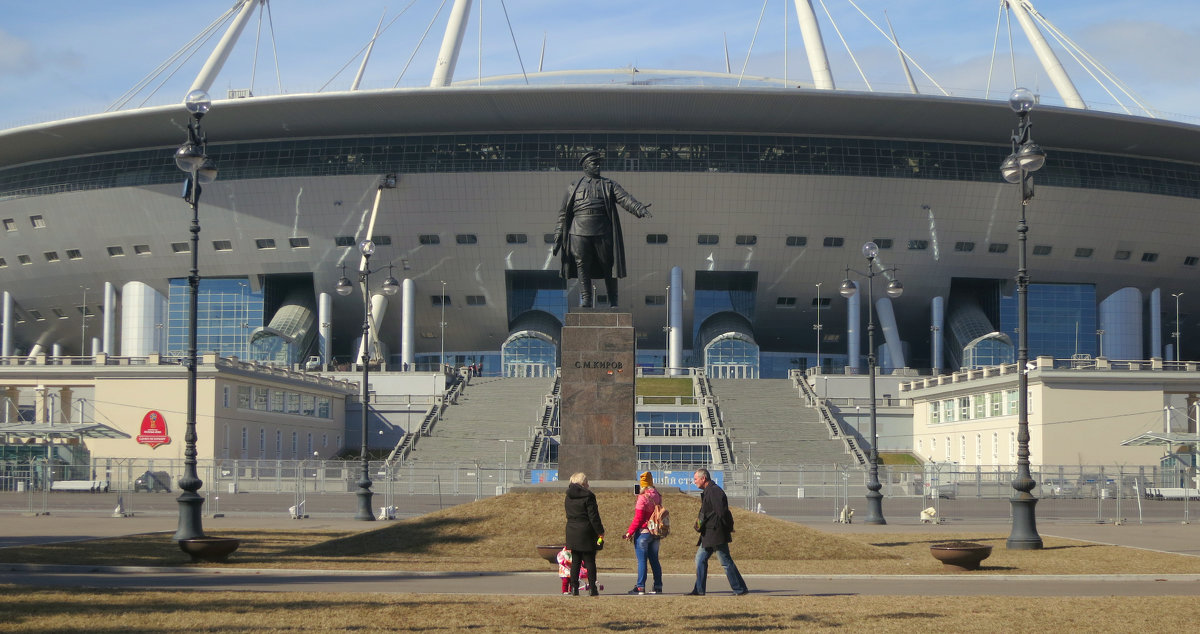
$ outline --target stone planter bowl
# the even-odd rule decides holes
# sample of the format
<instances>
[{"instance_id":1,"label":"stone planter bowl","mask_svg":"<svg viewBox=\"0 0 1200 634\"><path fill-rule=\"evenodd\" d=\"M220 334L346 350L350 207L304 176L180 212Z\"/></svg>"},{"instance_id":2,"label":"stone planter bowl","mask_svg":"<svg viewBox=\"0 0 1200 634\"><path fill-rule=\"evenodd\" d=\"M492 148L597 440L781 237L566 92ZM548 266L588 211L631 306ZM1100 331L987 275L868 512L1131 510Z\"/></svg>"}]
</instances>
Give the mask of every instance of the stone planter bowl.
<instances>
[{"instance_id":1,"label":"stone planter bowl","mask_svg":"<svg viewBox=\"0 0 1200 634\"><path fill-rule=\"evenodd\" d=\"M231 553L238 549L240 545L240 539L203 536L195 538L179 540L179 548L191 556L193 562L207 561L212 562L224 562Z\"/></svg>"},{"instance_id":2,"label":"stone planter bowl","mask_svg":"<svg viewBox=\"0 0 1200 634\"><path fill-rule=\"evenodd\" d=\"M538 545L536 548L538 555L545 559L552 564L557 564L557 554L563 549L564 545L562 544L558 544L556 545Z\"/></svg>"},{"instance_id":3,"label":"stone planter bowl","mask_svg":"<svg viewBox=\"0 0 1200 634\"><path fill-rule=\"evenodd\" d=\"M989 557L992 551L992 546L969 542L948 542L930 546L931 555L943 563L946 569L957 571L969 571L979 569L981 561Z\"/></svg>"}]
</instances>

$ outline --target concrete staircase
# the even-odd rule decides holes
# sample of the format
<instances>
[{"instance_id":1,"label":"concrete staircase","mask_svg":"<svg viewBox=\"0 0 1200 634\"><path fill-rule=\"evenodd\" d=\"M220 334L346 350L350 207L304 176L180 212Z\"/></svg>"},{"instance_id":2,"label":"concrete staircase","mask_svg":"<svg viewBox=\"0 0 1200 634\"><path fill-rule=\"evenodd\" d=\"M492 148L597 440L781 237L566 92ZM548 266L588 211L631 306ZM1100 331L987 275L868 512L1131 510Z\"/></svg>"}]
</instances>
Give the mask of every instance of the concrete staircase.
<instances>
[{"instance_id":1,"label":"concrete staircase","mask_svg":"<svg viewBox=\"0 0 1200 634\"><path fill-rule=\"evenodd\" d=\"M840 440L831 440L829 430L816 411L806 406L788 379L739 380L735 379L710 379L737 464L744 464L748 461L760 465L808 465L825 464L854 465L854 459L846 453L845 444Z\"/></svg>"},{"instance_id":2,"label":"concrete staircase","mask_svg":"<svg viewBox=\"0 0 1200 634\"><path fill-rule=\"evenodd\" d=\"M455 403L447 407L441 420L432 427L431 435L421 438L408 457L422 463L468 463L476 461L483 465L498 466L503 465L507 449L507 460L510 468L524 467L527 457L529 443L532 439L531 430L539 425L545 396L553 390L554 378L520 378L474 377ZM515 441L506 444L502 440Z\"/></svg>"}]
</instances>

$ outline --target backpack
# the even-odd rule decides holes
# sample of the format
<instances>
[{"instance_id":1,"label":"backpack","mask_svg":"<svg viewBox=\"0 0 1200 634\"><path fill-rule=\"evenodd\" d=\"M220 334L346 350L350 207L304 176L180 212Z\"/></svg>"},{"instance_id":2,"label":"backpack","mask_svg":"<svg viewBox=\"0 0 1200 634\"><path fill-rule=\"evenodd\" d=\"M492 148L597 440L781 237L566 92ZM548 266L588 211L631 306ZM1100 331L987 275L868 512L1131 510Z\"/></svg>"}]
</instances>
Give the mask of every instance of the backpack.
<instances>
[{"instance_id":1,"label":"backpack","mask_svg":"<svg viewBox=\"0 0 1200 634\"><path fill-rule=\"evenodd\" d=\"M669 511L660 504L656 504L646 524L646 527L650 534L660 538L668 536L670 532L670 520Z\"/></svg>"}]
</instances>

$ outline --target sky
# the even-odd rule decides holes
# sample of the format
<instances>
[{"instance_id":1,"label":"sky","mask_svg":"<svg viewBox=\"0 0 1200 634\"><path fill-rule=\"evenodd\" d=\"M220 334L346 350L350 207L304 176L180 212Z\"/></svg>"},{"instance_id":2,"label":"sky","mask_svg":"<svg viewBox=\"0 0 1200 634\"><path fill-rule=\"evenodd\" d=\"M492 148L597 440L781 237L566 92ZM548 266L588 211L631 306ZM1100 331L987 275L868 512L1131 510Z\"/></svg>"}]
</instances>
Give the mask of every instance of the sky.
<instances>
[{"instance_id":1,"label":"sky","mask_svg":"<svg viewBox=\"0 0 1200 634\"><path fill-rule=\"evenodd\" d=\"M732 71L783 78L796 84L812 82L792 0L518 0L474 0L455 81L538 69L553 70L624 68L724 71L728 56ZM156 75L156 70L234 5L234 0L193 0L187 3L138 0L27 2L5 1L0 17L0 129L103 112L145 81L149 86L125 102L124 108L180 102L219 37L220 31L178 66ZM890 19L902 47L932 80L913 67L921 93L938 93L933 81L955 97L1005 98L1015 82L1041 94L1044 103L1062 103L1013 18L1012 35L994 0L813 0L835 81L839 89L900 91L907 89L895 49L858 10L886 30ZM270 0L270 10L251 20L211 92L218 100L230 89L251 89L257 95L345 90L351 85L365 47L381 18L386 29L376 44L361 86L366 89L427 86L452 1L420 0ZM1164 118L1200 125L1200 8L1195 0L1034 0L1038 11L1090 56L1118 77L1138 99ZM1054 48L1090 108L1120 112L1128 97L1109 95L1059 47Z\"/></svg>"}]
</instances>

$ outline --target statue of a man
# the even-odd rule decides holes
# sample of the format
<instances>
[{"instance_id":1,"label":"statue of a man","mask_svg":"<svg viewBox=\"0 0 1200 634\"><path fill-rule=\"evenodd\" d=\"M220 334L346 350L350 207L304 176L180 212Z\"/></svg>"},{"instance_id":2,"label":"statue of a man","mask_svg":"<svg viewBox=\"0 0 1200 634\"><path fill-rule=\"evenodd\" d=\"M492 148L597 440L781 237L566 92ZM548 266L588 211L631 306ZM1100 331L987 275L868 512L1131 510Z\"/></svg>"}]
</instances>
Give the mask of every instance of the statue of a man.
<instances>
[{"instance_id":1,"label":"statue of a man","mask_svg":"<svg viewBox=\"0 0 1200 634\"><path fill-rule=\"evenodd\" d=\"M580 160L585 175L567 187L555 231L554 255L561 253L561 274L564 279L578 278L580 286L580 307L593 307L593 279L604 279L610 306L615 308L618 304L618 279L626 276L623 238L617 209L618 205L638 218L650 217L649 204L644 205L627 193L618 183L600 176L601 153L597 151L589 151Z\"/></svg>"}]
</instances>

